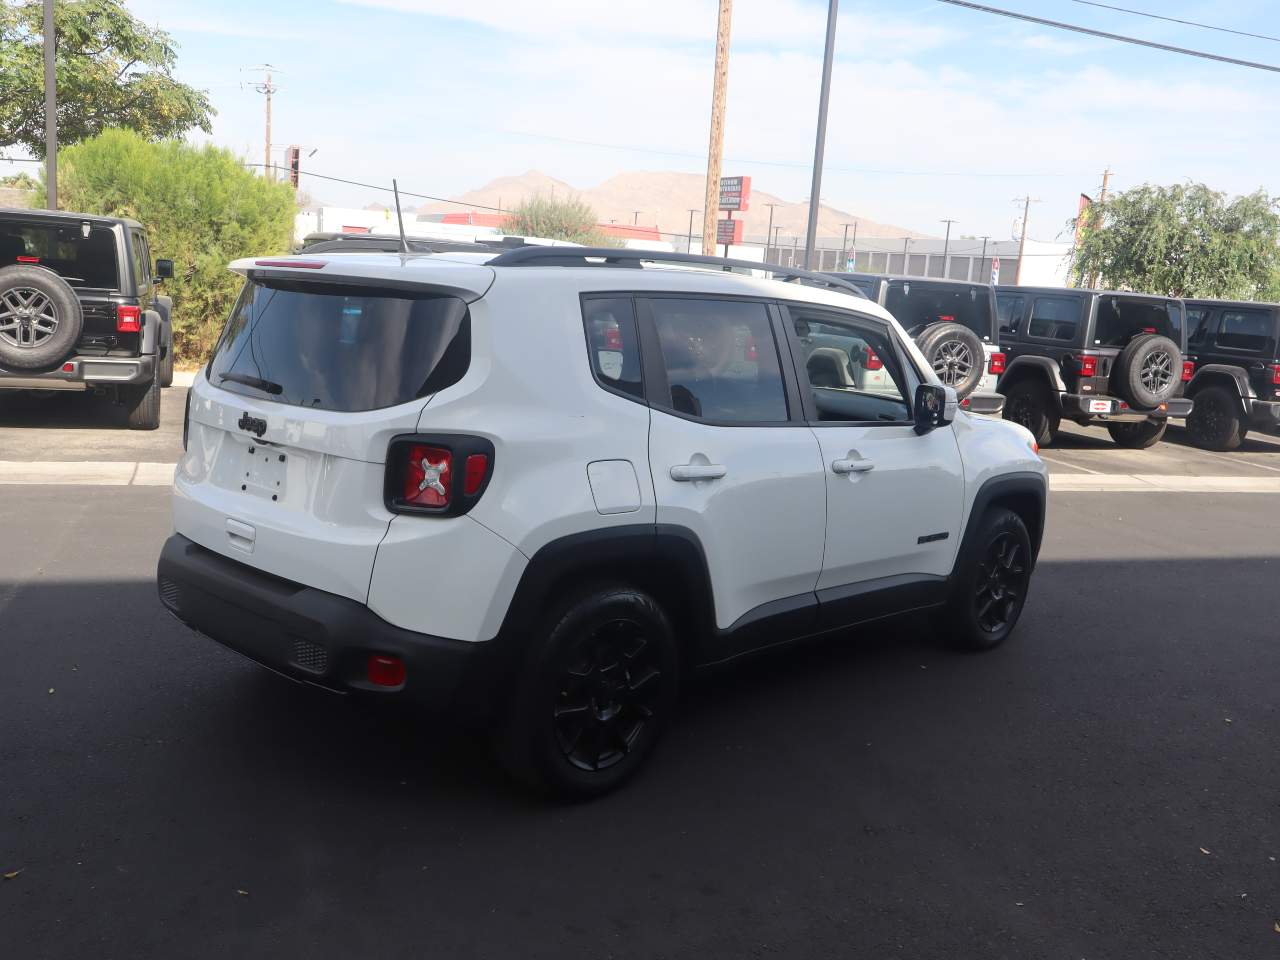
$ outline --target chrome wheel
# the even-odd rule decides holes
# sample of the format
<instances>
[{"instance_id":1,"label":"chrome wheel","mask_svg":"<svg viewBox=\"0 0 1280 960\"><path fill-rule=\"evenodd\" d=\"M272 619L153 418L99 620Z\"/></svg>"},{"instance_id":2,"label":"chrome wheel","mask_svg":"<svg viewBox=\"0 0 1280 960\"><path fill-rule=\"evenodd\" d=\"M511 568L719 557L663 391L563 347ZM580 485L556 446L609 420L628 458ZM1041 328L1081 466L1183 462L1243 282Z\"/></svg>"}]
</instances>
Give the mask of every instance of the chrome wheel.
<instances>
[{"instance_id":1,"label":"chrome wheel","mask_svg":"<svg viewBox=\"0 0 1280 960\"><path fill-rule=\"evenodd\" d=\"M56 332L59 322L56 311L49 297L39 290L23 287L14 287L0 293L0 340L19 348L32 348L42 345Z\"/></svg>"},{"instance_id":2,"label":"chrome wheel","mask_svg":"<svg viewBox=\"0 0 1280 960\"><path fill-rule=\"evenodd\" d=\"M953 387L967 379L974 367L975 360L966 344L959 340L948 340L939 345L932 364L933 369L943 384Z\"/></svg>"},{"instance_id":3,"label":"chrome wheel","mask_svg":"<svg viewBox=\"0 0 1280 960\"><path fill-rule=\"evenodd\" d=\"M560 677L558 697L554 709L555 736L561 752L570 763L581 770L596 771L609 768L640 747L642 739L653 730L664 679L658 662L657 645L649 642L640 623L630 619L615 619L595 627L579 646Z\"/></svg>"},{"instance_id":4,"label":"chrome wheel","mask_svg":"<svg viewBox=\"0 0 1280 960\"><path fill-rule=\"evenodd\" d=\"M1025 594L1026 583L1028 579L1027 560L1023 546L1014 534L1006 532L1001 534L992 541L981 564L974 596L974 613L979 626L988 633L998 633L1014 621Z\"/></svg>"},{"instance_id":5,"label":"chrome wheel","mask_svg":"<svg viewBox=\"0 0 1280 960\"><path fill-rule=\"evenodd\" d=\"M1167 353L1162 351L1150 355L1143 362L1139 373L1140 379L1145 389L1158 396L1164 395L1171 387L1174 382L1173 358Z\"/></svg>"}]
</instances>

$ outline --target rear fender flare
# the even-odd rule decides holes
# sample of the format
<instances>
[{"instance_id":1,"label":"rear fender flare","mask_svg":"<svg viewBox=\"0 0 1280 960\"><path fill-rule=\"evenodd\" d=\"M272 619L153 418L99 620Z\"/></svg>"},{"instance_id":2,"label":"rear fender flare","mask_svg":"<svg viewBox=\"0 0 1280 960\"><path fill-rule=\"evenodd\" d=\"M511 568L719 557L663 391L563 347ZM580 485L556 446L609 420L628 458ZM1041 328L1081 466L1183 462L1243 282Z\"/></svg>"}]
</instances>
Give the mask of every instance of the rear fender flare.
<instances>
[{"instance_id":1,"label":"rear fender flare","mask_svg":"<svg viewBox=\"0 0 1280 960\"><path fill-rule=\"evenodd\" d=\"M1188 398L1194 399L1195 394L1205 387L1212 385L1234 386L1239 403L1239 408L1242 415L1248 416L1248 402L1256 398L1247 373L1242 367L1226 364L1207 364L1197 369L1191 381L1187 385L1183 395Z\"/></svg>"},{"instance_id":2,"label":"rear fender flare","mask_svg":"<svg viewBox=\"0 0 1280 960\"><path fill-rule=\"evenodd\" d=\"M1003 392L1006 385L1026 377L1044 378L1052 393L1059 394L1066 392L1066 387L1057 364L1047 357L1033 356L1020 356L1009 362L999 381L1000 392Z\"/></svg>"}]
</instances>

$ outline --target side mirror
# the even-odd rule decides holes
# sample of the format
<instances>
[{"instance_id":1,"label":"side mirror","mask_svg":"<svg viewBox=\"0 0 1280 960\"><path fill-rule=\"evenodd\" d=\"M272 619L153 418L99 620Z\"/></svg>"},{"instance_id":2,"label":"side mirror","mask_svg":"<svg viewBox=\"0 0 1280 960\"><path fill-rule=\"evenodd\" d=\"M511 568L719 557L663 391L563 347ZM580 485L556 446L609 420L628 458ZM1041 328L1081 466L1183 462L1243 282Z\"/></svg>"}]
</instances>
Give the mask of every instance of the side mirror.
<instances>
[{"instance_id":1,"label":"side mirror","mask_svg":"<svg viewBox=\"0 0 1280 960\"><path fill-rule=\"evenodd\" d=\"M919 435L923 435L938 427L950 424L955 418L958 402L954 388L924 382L917 387L914 406L915 432Z\"/></svg>"},{"instance_id":2,"label":"side mirror","mask_svg":"<svg viewBox=\"0 0 1280 960\"><path fill-rule=\"evenodd\" d=\"M174 277L174 261L170 259L157 259L155 263L154 277L158 280L168 279Z\"/></svg>"}]
</instances>

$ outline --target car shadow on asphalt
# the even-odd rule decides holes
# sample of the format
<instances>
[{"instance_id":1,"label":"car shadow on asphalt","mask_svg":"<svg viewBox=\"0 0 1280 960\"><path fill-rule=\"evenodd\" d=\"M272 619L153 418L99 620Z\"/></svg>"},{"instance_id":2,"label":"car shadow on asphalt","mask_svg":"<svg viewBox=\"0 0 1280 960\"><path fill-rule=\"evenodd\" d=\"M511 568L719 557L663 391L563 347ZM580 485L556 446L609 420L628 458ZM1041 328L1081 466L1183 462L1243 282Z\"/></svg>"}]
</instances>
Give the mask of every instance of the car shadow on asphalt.
<instances>
[{"instance_id":1,"label":"car shadow on asphalt","mask_svg":"<svg viewBox=\"0 0 1280 960\"><path fill-rule=\"evenodd\" d=\"M37 429L127 429L124 407L114 403L109 396L98 396L90 391L45 391L23 392L0 392L0 428Z\"/></svg>"}]
</instances>

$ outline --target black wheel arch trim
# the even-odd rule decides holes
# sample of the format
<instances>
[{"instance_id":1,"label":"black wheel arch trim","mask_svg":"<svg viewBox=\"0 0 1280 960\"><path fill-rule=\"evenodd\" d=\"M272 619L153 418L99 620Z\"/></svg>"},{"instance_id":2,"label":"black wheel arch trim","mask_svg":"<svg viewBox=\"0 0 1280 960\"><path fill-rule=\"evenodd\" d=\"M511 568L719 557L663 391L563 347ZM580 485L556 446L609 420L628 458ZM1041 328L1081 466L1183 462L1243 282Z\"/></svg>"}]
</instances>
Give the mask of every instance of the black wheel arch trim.
<instances>
[{"instance_id":1,"label":"black wheel arch trim","mask_svg":"<svg viewBox=\"0 0 1280 960\"><path fill-rule=\"evenodd\" d=\"M984 482L977 492L967 518L965 530L956 557L956 565L971 553L981 519L992 505L1016 503L1021 509L1010 507L1022 516L1031 541L1033 570L1042 543L1047 509L1047 482L1040 474L1020 471L991 478Z\"/></svg>"},{"instance_id":2,"label":"black wheel arch trim","mask_svg":"<svg viewBox=\"0 0 1280 960\"><path fill-rule=\"evenodd\" d=\"M1009 361L999 381L998 391L1005 394L1009 385L1029 376L1034 377L1043 376L1047 378L1046 385L1056 402L1060 402L1060 396L1067 389L1058 366L1052 359L1040 356L1018 356Z\"/></svg>"},{"instance_id":3,"label":"black wheel arch trim","mask_svg":"<svg viewBox=\"0 0 1280 960\"><path fill-rule=\"evenodd\" d=\"M1206 364L1198 368L1183 392L1183 396L1194 399L1196 393L1209 386L1233 383L1239 400L1240 412L1247 416L1249 412L1247 408L1250 401L1256 398L1247 372L1244 368L1229 364Z\"/></svg>"}]
</instances>

